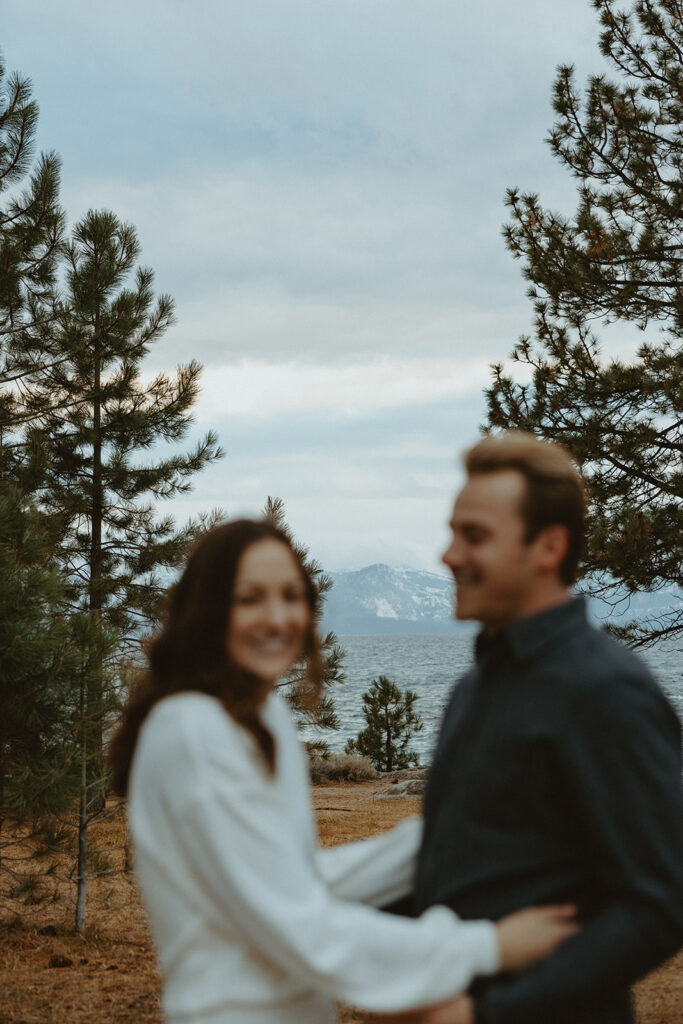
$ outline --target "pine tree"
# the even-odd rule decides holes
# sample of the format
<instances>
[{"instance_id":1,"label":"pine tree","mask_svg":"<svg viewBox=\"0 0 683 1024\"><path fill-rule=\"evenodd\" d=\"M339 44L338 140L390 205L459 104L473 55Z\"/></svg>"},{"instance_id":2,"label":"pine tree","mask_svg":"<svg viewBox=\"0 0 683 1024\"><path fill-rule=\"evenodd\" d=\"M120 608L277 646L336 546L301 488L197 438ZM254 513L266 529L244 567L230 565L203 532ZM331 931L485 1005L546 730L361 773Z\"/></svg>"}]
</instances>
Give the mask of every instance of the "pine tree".
<instances>
[{"instance_id":1,"label":"pine tree","mask_svg":"<svg viewBox=\"0 0 683 1024\"><path fill-rule=\"evenodd\" d=\"M26 472L42 509L54 525L59 541L55 549L67 582L67 613L83 624L80 670L81 698L78 729L81 777L78 841L76 929L85 927L85 892L88 869L87 831L106 814L103 739L112 711L112 689L118 661L135 649L154 617L169 574L181 561L188 543L205 522L193 522L178 530L171 516L157 517L155 503L188 491L193 475L223 454L212 431L188 453L176 453L170 447L187 436L202 367L195 361L147 381L142 378L144 357L173 321L173 302L167 294L154 301L151 269L135 267L139 251L136 232L111 213L91 211L77 224L64 251L66 266L65 290L59 301L54 347L58 357L40 364L26 381L25 404L32 416Z\"/></svg>"},{"instance_id":2,"label":"pine tree","mask_svg":"<svg viewBox=\"0 0 683 1024\"><path fill-rule=\"evenodd\" d=\"M17 74L8 75L0 58L0 247L0 474L17 471L18 458L16 429L31 421L32 415L24 406L25 382L37 368L53 358L53 332L56 316L55 276L64 229L64 215L59 202L60 162L55 153L42 154L33 164L38 114L38 108L31 95L31 81Z\"/></svg>"},{"instance_id":3,"label":"pine tree","mask_svg":"<svg viewBox=\"0 0 683 1024\"><path fill-rule=\"evenodd\" d=\"M135 230L111 213L90 211L76 227L66 248L67 290L62 303L58 337L61 359L32 384L39 398L48 390L53 397L51 414L42 420L41 506L61 524L61 558L72 582L72 606L101 618L127 639L134 639L155 614L155 602L164 582L158 572L177 567L197 523L178 531L171 517L157 518L154 503L189 491L193 475L222 455L214 432L209 432L190 452L161 454L143 459L146 452L162 450L184 439L191 423L191 409L198 395L201 366L194 360L171 375L163 373L146 382L141 375L145 356L174 320L173 302L167 294L154 301L151 269L136 268L132 287L125 287L140 252Z\"/></svg>"},{"instance_id":4,"label":"pine tree","mask_svg":"<svg viewBox=\"0 0 683 1024\"><path fill-rule=\"evenodd\" d=\"M37 417L51 407L52 397L46 393L41 406L31 394L30 382L54 361L58 303L55 285L64 227L64 216L59 203L59 159L53 152L34 160L38 111L28 79L16 74L7 76L0 60L0 650L0 851L4 902L18 910L48 897L47 877L37 861L30 862L23 841L40 842L55 831L52 824L55 815L68 812L78 790L80 655L76 624L64 617L64 587L54 558L55 524L41 514L20 486L32 476L33 446L31 431Z\"/></svg>"},{"instance_id":5,"label":"pine tree","mask_svg":"<svg viewBox=\"0 0 683 1024\"><path fill-rule=\"evenodd\" d=\"M309 725L322 730L332 730L340 727L330 689L335 684L344 682L343 664L345 655L336 635L331 631L321 637L324 666L323 693L317 706L313 709L306 708L302 700L306 677L306 663L295 666L289 677L280 684L301 725ZM318 562L310 557L307 547L295 540L287 523L283 499L268 496L262 517L284 532L313 581L318 594L318 604L315 617L317 628L320 624L325 596L333 585L331 578L325 574ZM321 740L308 745L323 752L327 749L326 743Z\"/></svg>"},{"instance_id":6,"label":"pine tree","mask_svg":"<svg viewBox=\"0 0 683 1024\"><path fill-rule=\"evenodd\" d=\"M51 539L44 520L14 485L4 484L0 486L0 887L4 903L24 897L33 903L46 894L29 856L22 852L28 834L36 840L49 816L66 811L78 792L76 724L79 694L77 680L78 648L72 629L60 614L63 585L53 565Z\"/></svg>"},{"instance_id":7,"label":"pine tree","mask_svg":"<svg viewBox=\"0 0 683 1024\"><path fill-rule=\"evenodd\" d=\"M407 748L415 732L420 732L424 724L414 708L419 694L409 689L402 693L396 683L381 674L378 679L372 681L370 689L362 695L363 713L367 727L360 732L355 740L348 740L345 749L347 754L361 754L369 757L376 768L381 771L391 771L408 767L418 762L417 754Z\"/></svg>"},{"instance_id":8,"label":"pine tree","mask_svg":"<svg viewBox=\"0 0 683 1024\"><path fill-rule=\"evenodd\" d=\"M600 49L619 77L613 82L606 74L591 77L583 98L575 86L572 67L559 68L553 98L557 120L548 139L552 151L577 180L578 206L572 219L543 208L537 196L509 190L507 202L513 218L503 231L509 250L523 265L535 311L535 338L521 337L511 357L531 371L529 383L520 383L495 364L493 386L487 391L489 428L517 427L565 444L581 465L592 495L585 588L616 603L639 590L672 592L672 610L648 621L615 630L636 646L683 635L683 466L683 283L683 5L677 0L639 0L626 12L618 12L612 0L592 0L601 22ZM594 324L633 323L649 335L630 361L603 357Z\"/></svg>"},{"instance_id":9,"label":"pine tree","mask_svg":"<svg viewBox=\"0 0 683 1024\"><path fill-rule=\"evenodd\" d=\"M71 698L61 706L62 719L51 724L45 743L69 736L79 791L75 877L78 885L76 923L79 930L85 926L85 894L91 854L87 846L87 828L105 814L102 740L115 705L117 664L153 619L168 571L180 563L187 542L214 517L207 516L178 530L170 517L156 518L154 501L187 491L192 474L222 454L211 432L188 454L175 454L171 447L187 434L201 370L196 361L146 383L140 377L144 356L173 320L173 303L167 295L154 302L151 270L134 267L140 250L134 229L107 212L91 212L75 227L70 243L64 244L64 217L58 202L59 160L53 153L41 157L31 171L38 111L28 81L15 74L8 79L0 66L0 190L4 204L0 212L0 486L9 477L34 497L53 540L54 556L69 585L62 589L61 615L68 621L72 659Z\"/></svg>"}]
</instances>

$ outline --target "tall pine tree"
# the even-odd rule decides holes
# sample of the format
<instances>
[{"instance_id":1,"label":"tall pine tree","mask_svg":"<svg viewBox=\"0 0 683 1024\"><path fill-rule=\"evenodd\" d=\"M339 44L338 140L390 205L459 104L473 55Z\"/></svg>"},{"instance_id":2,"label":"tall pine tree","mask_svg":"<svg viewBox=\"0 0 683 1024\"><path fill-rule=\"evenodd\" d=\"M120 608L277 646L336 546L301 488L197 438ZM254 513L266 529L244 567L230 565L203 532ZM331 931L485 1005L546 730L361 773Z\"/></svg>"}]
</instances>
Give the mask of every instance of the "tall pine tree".
<instances>
[{"instance_id":1,"label":"tall pine tree","mask_svg":"<svg viewBox=\"0 0 683 1024\"><path fill-rule=\"evenodd\" d=\"M59 202L60 162L55 153L42 154L34 161L38 108L32 97L30 80L18 74L8 75L0 57L0 474L17 473L23 461L23 449L16 434L17 429L31 422L31 413L24 405L27 381L40 367L53 358L53 340L56 315L55 277L64 229L64 215Z\"/></svg>"},{"instance_id":2,"label":"tall pine tree","mask_svg":"<svg viewBox=\"0 0 683 1024\"><path fill-rule=\"evenodd\" d=\"M67 810L79 790L77 725L79 694L77 675L79 657L78 644L69 623L61 616L62 583L54 567L50 538L45 521L13 484L0 484L0 891L5 905L24 896L34 903L43 887L36 879L35 863L25 851L27 833L37 839L48 816Z\"/></svg>"},{"instance_id":3,"label":"tall pine tree","mask_svg":"<svg viewBox=\"0 0 683 1024\"><path fill-rule=\"evenodd\" d=\"M683 349L683 9L679 0L638 0L627 12L619 12L612 0L592 0L602 27L599 47L618 78L592 76L583 96L576 87L572 67L560 67L552 96L557 119L548 140L553 153L577 180L578 207L571 219L544 208L536 195L510 190L507 201L513 218L503 231L509 250L523 265L535 311L535 338L521 337L511 357L531 370L530 383L520 383L497 364L488 397L488 427L518 427L566 444L582 466L591 491L586 587L615 603L639 591L666 590L670 596L670 610L617 631L636 645L683 636ZM635 324L648 336L631 359L607 358L601 352L595 322Z\"/></svg>"},{"instance_id":4,"label":"tall pine tree","mask_svg":"<svg viewBox=\"0 0 683 1024\"><path fill-rule=\"evenodd\" d=\"M31 831L36 839L48 817L68 806L78 791L77 761L78 647L71 625L62 615L64 590L53 555L55 537L50 523L19 487L33 456L27 453L26 439L34 417L26 402L28 381L53 359L53 334L57 317L56 275L65 221L59 201L59 159L53 152L34 159L38 113L29 80L17 73L8 75L0 59L0 890L15 906L44 897L46 887L16 841Z\"/></svg>"},{"instance_id":5,"label":"tall pine tree","mask_svg":"<svg viewBox=\"0 0 683 1024\"><path fill-rule=\"evenodd\" d=\"M41 508L55 526L59 539L56 552L68 583L66 596L70 615L85 617L79 725L81 784L78 824L77 929L85 927L85 894L88 871L87 829L106 814L102 740L112 713L112 683L117 661L134 649L154 617L169 572L181 562L188 541L203 524L192 522L179 529L170 516L158 518L155 503L188 491L193 475L222 455L215 434L211 431L188 452L178 453L173 446L188 435L202 367L194 360L171 374L162 373L147 381L143 376L143 359L173 321L173 301L165 294L154 300L151 269L135 267L140 250L135 230L108 211L90 211L75 227L70 241L64 248L66 271L55 334L56 358L42 364L28 380L25 401L33 415L30 437L33 481Z\"/></svg>"},{"instance_id":6,"label":"tall pine tree","mask_svg":"<svg viewBox=\"0 0 683 1024\"><path fill-rule=\"evenodd\" d=\"M155 601L166 580L159 574L178 565L197 523L178 529L171 517L158 518L155 503L189 491L193 475L223 455L213 432L208 433L188 452L179 453L172 448L186 437L192 421L192 407L198 395L201 366L194 360L172 374L162 373L147 381L143 376L144 357L174 321L173 301L165 294L154 300L152 270L135 266L140 249L134 228L107 211L90 211L76 227L65 250L67 287L61 303L58 336L60 358L32 383L37 402L42 408L48 394L52 397L51 412L41 419L41 507L59 523L62 540L59 553L71 582L71 604L116 628L124 640L134 640L155 614Z\"/></svg>"},{"instance_id":7,"label":"tall pine tree","mask_svg":"<svg viewBox=\"0 0 683 1024\"><path fill-rule=\"evenodd\" d=\"M115 701L114 684L118 659L130 650L154 616L165 573L179 563L186 543L205 522L190 523L178 530L170 517L157 518L154 503L189 489L191 476L222 453L212 432L187 453L179 454L172 449L188 432L201 369L195 362L145 383L141 375L144 356L173 320L173 303L167 295L154 301L151 270L134 267L140 250L134 229L107 212L90 212L75 228L69 244L64 244L64 218L59 203L59 160L53 153L33 161L38 110L28 80L0 69L0 453L0 493L10 478L33 496L53 540L53 552L68 586L61 588L62 614L68 620L72 691L70 700L50 705L62 715L47 727L43 714L40 732L43 752L66 732L73 740L73 769L79 781L76 864L78 929L84 928L88 857L87 828L105 813L102 743ZM53 622L46 620L45 651L52 649ZM8 577L0 582L0 604L5 586L10 605L13 597ZM23 711L33 723L40 717L28 705Z\"/></svg>"}]
</instances>

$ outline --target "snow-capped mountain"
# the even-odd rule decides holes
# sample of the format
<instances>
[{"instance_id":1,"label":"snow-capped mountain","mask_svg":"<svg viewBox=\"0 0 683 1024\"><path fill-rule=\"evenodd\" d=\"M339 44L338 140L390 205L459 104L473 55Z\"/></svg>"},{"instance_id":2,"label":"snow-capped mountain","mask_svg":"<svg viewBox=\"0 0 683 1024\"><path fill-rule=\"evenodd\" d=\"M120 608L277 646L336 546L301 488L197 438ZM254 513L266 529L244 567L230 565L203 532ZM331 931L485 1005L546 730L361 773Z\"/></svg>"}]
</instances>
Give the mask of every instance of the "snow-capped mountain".
<instances>
[{"instance_id":1,"label":"snow-capped mountain","mask_svg":"<svg viewBox=\"0 0 683 1024\"><path fill-rule=\"evenodd\" d=\"M384 564L375 564L356 571L337 571L329 574L334 581L325 601L322 628L332 630L341 635L450 633L456 630L474 630L477 626L472 623L458 623L453 620L453 584L450 576L424 571L391 567ZM613 607L596 599L590 599L590 614L596 625L601 626L608 621L623 624L633 620L646 621L679 604L682 595L674 586L658 592L634 595Z\"/></svg>"},{"instance_id":2,"label":"snow-capped mountain","mask_svg":"<svg viewBox=\"0 0 683 1024\"><path fill-rule=\"evenodd\" d=\"M418 633L445 633L457 628L452 618L453 598L453 584L449 577L435 573L375 564L356 571L343 571L330 573L334 584L327 597L324 607L323 627L341 634Z\"/></svg>"}]
</instances>

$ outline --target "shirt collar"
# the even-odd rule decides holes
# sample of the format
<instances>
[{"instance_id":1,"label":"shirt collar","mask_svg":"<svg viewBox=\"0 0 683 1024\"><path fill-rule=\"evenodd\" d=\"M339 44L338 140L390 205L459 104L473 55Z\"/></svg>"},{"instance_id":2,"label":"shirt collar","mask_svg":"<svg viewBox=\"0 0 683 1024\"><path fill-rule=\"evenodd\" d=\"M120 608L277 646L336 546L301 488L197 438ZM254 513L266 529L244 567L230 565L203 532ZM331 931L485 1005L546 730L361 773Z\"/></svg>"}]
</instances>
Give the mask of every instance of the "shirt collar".
<instances>
[{"instance_id":1,"label":"shirt collar","mask_svg":"<svg viewBox=\"0 0 683 1024\"><path fill-rule=\"evenodd\" d=\"M477 662L498 652L519 661L533 657L559 640L562 635L579 630L587 625L586 603L584 598L578 596L565 603L524 619L515 622L492 634L481 632L477 637L475 644L475 653Z\"/></svg>"}]
</instances>

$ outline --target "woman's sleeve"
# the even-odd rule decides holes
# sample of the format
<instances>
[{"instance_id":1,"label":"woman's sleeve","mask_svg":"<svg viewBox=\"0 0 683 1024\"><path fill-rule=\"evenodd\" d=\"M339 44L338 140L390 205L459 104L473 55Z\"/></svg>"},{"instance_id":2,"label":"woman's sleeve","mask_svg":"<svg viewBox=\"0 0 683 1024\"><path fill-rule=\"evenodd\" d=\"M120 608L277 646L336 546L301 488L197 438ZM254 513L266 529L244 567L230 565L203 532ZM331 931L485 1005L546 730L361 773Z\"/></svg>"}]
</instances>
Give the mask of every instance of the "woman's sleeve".
<instances>
[{"instance_id":1,"label":"woman's sleeve","mask_svg":"<svg viewBox=\"0 0 683 1024\"><path fill-rule=\"evenodd\" d=\"M220 747L210 736L202 736L202 748L189 771L199 771L197 782L174 809L176 839L194 889L203 902L203 913L218 932L229 923L231 935L236 928L253 950L284 971L332 997L372 1011L389 1012L442 1002L467 988L475 975L496 972L499 958L496 930L490 922L461 922L448 908L433 907L417 920L406 920L336 898L304 857L282 798L252 760L237 756L223 736Z\"/></svg>"},{"instance_id":2,"label":"woman's sleeve","mask_svg":"<svg viewBox=\"0 0 683 1024\"><path fill-rule=\"evenodd\" d=\"M334 896L346 900L354 900L374 906L385 906L408 895L413 889L416 861L422 834L422 819L415 817L403 822L391 830L368 839L317 850L316 858L319 874Z\"/></svg>"}]
</instances>

